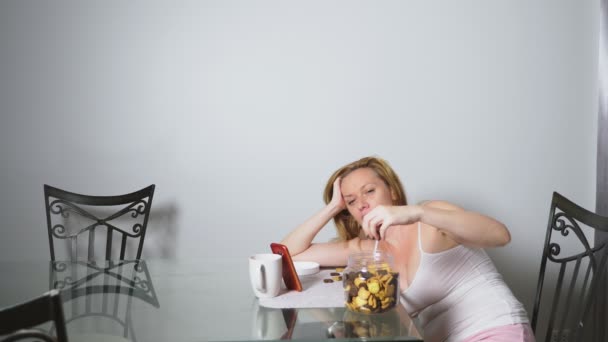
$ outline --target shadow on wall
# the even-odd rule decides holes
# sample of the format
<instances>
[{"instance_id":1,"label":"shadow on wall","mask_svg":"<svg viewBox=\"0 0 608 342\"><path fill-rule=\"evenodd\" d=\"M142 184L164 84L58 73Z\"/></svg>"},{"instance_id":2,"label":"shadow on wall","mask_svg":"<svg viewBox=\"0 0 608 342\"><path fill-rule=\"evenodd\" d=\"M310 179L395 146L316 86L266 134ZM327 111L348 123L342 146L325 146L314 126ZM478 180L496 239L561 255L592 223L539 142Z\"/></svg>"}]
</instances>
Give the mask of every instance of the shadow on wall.
<instances>
[{"instance_id":1,"label":"shadow on wall","mask_svg":"<svg viewBox=\"0 0 608 342\"><path fill-rule=\"evenodd\" d=\"M178 228L176 223L178 211L175 203L169 203L161 206L153 205L148 221L147 231L142 252L142 258L147 259L161 259L173 258L176 256Z\"/></svg>"},{"instance_id":2,"label":"shadow on wall","mask_svg":"<svg viewBox=\"0 0 608 342\"><path fill-rule=\"evenodd\" d=\"M540 257L523 261L520 259L514 262L508 251L498 255L498 251L490 249L487 251L494 263L497 269L501 274L508 285L518 300L523 303L528 314L528 318L531 318L540 265Z\"/></svg>"}]
</instances>

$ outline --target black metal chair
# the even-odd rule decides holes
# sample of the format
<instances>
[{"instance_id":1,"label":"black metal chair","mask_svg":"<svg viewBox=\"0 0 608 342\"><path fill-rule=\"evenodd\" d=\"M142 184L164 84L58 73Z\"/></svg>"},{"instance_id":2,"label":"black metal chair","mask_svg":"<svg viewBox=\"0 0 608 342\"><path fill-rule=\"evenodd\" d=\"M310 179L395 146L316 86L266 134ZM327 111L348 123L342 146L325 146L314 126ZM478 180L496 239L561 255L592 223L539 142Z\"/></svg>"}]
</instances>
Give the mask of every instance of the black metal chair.
<instances>
[{"instance_id":1,"label":"black metal chair","mask_svg":"<svg viewBox=\"0 0 608 342\"><path fill-rule=\"evenodd\" d=\"M79 236L87 234L88 244L82 244L86 246L87 260L101 259L95 253L95 236L105 233L105 255L104 260L119 259L124 261L129 237L129 241L137 244L135 256L130 255L128 259L141 259L143 245L155 187L154 184L135 192L123 195L113 196L93 196L74 193L63 190L44 184L45 205L51 260L56 261L54 239L66 241L69 255L68 260L77 260L79 247L77 241ZM120 246L120 255L112 255L114 239ZM128 229L122 229L118 226L129 227Z\"/></svg>"},{"instance_id":2,"label":"black metal chair","mask_svg":"<svg viewBox=\"0 0 608 342\"><path fill-rule=\"evenodd\" d=\"M608 249L606 241L596 241L595 245L590 244L589 239L594 237L595 230L608 231L608 218L598 215L579 206L558 193L554 191L552 199L548 224L542 257L531 324L538 341L605 341L605 325L607 319L602 313L606 311L605 290L606 264Z\"/></svg>"},{"instance_id":3,"label":"black metal chair","mask_svg":"<svg viewBox=\"0 0 608 342\"><path fill-rule=\"evenodd\" d=\"M9 342L34 338L47 342L68 342L63 311L62 301L58 290L52 290L39 297L29 301L0 311L0 336L5 335L1 342ZM56 334L56 338L43 330L31 329L36 326L48 322L54 322Z\"/></svg>"}]
</instances>

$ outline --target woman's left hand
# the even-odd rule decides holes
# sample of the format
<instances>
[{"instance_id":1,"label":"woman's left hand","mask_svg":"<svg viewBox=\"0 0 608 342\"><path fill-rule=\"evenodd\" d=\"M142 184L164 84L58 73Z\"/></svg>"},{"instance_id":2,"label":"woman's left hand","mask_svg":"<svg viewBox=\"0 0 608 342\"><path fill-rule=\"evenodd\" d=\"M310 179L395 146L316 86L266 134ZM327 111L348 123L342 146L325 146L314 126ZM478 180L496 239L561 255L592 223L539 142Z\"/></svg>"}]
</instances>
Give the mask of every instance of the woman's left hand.
<instances>
[{"instance_id":1,"label":"woman's left hand","mask_svg":"<svg viewBox=\"0 0 608 342\"><path fill-rule=\"evenodd\" d=\"M389 206L379 205L364 216L362 223L362 228L364 231L365 235L374 239L384 239L386 230L393 225L402 225L414 223L420 220L423 210L421 206Z\"/></svg>"}]
</instances>

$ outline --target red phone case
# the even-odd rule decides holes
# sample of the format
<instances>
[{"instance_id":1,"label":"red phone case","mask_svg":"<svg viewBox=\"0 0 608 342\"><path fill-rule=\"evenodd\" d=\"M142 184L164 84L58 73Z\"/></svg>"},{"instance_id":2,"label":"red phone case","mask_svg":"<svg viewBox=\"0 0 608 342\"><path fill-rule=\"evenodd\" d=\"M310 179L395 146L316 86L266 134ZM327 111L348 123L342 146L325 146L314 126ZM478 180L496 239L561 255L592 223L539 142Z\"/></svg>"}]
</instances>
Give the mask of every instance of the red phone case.
<instances>
[{"instance_id":1,"label":"red phone case","mask_svg":"<svg viewBox=\"0 0 608 342\"><path fill-rule=\"evenodd\" d=\"M286 246L278 243L271 243L270 247L273 253L282 255L282 272L284 281L287 288L291 290L302 291L302 286L294 266L292 259L288 250Z\"/></svg>"}]
</instances>

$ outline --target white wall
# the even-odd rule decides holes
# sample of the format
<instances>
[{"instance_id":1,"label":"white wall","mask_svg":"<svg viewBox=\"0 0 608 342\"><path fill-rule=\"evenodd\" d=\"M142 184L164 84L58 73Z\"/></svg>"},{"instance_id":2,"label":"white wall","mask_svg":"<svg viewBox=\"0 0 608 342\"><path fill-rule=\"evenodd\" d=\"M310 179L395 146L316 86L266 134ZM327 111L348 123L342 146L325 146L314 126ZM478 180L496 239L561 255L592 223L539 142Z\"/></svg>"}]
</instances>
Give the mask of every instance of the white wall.
<instances>
[{"instance_id":1,"label":"white wall","mask_svg":"<svg viewBox=\"0 0 608 342\"><path fill-rule=\"evenodd\" d=\"M157 183L153 208L169 218L152 222L146 244L148 256L156 253L164 236L176 236L165 255L186 258L235 254L243 256L264 250L322 206L321 193L326 179L338 166L373 153L387 159L403 178L410 201L440 198L495 216L509 226L513 237L511 245L490 252L516 293L530 309L551 196L555 189L585 207L594 209L597 117L597 45L598 1L291 1L127 1L0 1L0 153L2 237L0 259L48 259L42 190L43 182L81 193L114 195ZM329 224L319 240L333 237L333 226Z\"/></svg>"}]
</instances>

